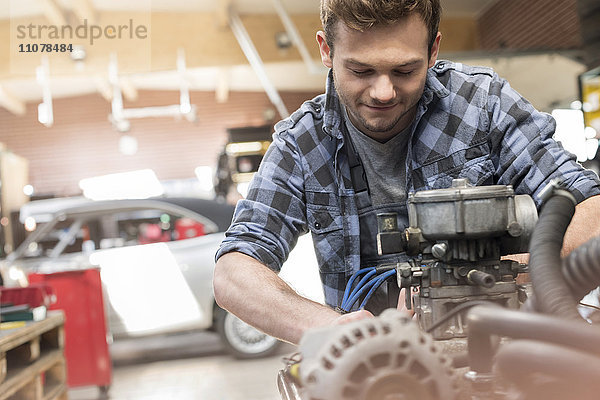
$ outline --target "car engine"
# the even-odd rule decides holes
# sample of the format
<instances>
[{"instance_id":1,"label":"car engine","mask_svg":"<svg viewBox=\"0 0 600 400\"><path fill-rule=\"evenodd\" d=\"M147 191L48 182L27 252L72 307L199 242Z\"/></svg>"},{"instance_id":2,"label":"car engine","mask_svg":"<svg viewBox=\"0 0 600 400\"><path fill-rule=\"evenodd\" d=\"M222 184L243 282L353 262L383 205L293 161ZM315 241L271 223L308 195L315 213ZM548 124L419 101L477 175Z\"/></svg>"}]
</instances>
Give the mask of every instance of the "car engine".
<instances>
[{"instance_id":1,"label":"car engine","mask_svg":"<svg viewBox=\"0 0 600 400\"><path fill-rule=\"evenodd\" d=\"M405 252L410 258L405 262L359 271L349 281L347 292L352 293L344 309L350 311L356 301L366 297L385 279L396 279L398 287L406 289L406 308L414 304L415 317L394 309L385 310L380 316L343 325L312 330L305 334L295 355L289 358L278 376L278 387L283 400L491 399L506 400L597 399L600 391L600 329L592 323L594 318L583 319L578 309L581 298L600 285L600 238L593 239L561 260L561 251L564 234L575 211L576 199L555 179L539 194L543 204L539 218L532 197L514 194L512 187L502 185L470 187L465 180L454 180L451 188L410 193L408 200L409 227L400 233L395 214L378 214L378 250L380 254ZM502 256L530 252L528 266ZM519 284L518 275L529 272L531 282Z\"/></svg>"}]
</instances>

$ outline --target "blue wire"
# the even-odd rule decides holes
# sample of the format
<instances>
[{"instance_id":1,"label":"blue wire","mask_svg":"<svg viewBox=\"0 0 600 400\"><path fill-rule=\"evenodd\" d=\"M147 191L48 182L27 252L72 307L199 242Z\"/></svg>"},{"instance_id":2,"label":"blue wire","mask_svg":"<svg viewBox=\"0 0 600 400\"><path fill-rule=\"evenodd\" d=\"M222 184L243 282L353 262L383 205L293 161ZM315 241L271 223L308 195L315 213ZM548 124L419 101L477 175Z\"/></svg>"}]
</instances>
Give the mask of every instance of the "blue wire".
<instances>
[{"instance_id":1,"label":"blue wire","mask_svg":"<svg viewBox=\"0 0 600 400\"><path fill-rule=\"evenodd\" d=\"M395 269L386 271L374 277L377 271L374 267L370 267L359 270L352 275L346 287L341 306L343 310L348 312L356 302L361 295L365 290L369 289L359 308L362 309L375 291L387 279L396 273ZM355 280L362 274L365 274L354 288L352 288Z\"/></svg>"},{"instance_id":2,"label":"blue wire","mask_svg":"<svg viewBox=\"0 0 600 400\"><path fill-rule=\"evenodd\" d=\"M384 274L389 271L384 272L384 273L374 277L368 282L364 282L366 277L362 279L360 284L356 287L354 291L352 291L350 298L346 300L343 304L343 309L347 311L351 309L354 304L365 290L370 288L377 283L379 278ZM375 273L368 273L369 277Z\"/></svg>"},{"instance_id":3,"label":"blue wire","mask_svg":"<svg viewBox=\"0 0 600 400\"><path fill-rule=\"evenodd\" d=\"M373 267L368 267L359 270L352 275L348 283L346 288L345 295L347 298L350 293L354 282L360 275L370 272L377 270Z\"/></svg>"},{"instance_id":4,"label":"blue wire","mask_svg":"<svg viewBox=\"0 0 600 400\"><path fill-rule=\"evenodd\" d=\"M367 272L367 273L357 284L355 288L351 290L349 297L352 298L355 294L362 286L366 284L371 277L376 274L377 271L374 267L371 271Z\"/></svg>"},{"instance_id":5,"label":"blue wire","mask_svg":"<svg viewBox=\"0 0 600 400\"><path fill-rule=\"evenodd\" d=\"M352 287L353 284L357 277L364 273L372 271L376 271L374 267L371 267L367 268L361 269L353 274L347 284L344 294L342 302L342 306L347 300L350 294Z\"/></svg>"},{"instance_id":6,"label":"blue wire","mask_svg":"<svg viewBox=\"0 0 600 400\"><path fill-rule=\"evenodd\" d=\"M347 300L345 304L342 305L342 307L345 311L349 311L354 304L365 290L369 288L377 281L377 277L375 277L368 282L359 289Z\"/></svg>"},{"instance_id":7,"label":"blue wire","mask_svg":"<svg viewBox=\"0 0 600 400\"><path fill-rule=\"evenodd\" d=\"M383 282L390 277L393 276L396 272L395 270L391 270L385 272L377 277L375 283L371 288L363 300L360 306L359 305L359 309L362 309L366 304L372 295Z\"/></svg>"}]
</instances>

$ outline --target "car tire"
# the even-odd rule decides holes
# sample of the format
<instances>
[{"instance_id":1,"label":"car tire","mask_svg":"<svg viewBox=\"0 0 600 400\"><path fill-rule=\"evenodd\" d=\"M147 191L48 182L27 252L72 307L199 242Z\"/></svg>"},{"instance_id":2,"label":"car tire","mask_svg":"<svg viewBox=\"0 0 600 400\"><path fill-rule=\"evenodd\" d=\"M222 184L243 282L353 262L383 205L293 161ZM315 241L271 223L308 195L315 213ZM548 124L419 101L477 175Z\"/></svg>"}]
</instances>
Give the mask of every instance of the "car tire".
<instances>
[{"instance_id":1,"label":"car tire","mask_svg":"<svg viewBox=\"0 0 600 400\"><path fill-rule=\"evenodd\" d=\"M239 359L247 359L265 357L274 354L280 346L281 342L275 338L265 334L259 331L228 312L218 307L215 307L216 319L215 318L216 329L226 350L232 355Z\"/></svg>"}]
</instances>

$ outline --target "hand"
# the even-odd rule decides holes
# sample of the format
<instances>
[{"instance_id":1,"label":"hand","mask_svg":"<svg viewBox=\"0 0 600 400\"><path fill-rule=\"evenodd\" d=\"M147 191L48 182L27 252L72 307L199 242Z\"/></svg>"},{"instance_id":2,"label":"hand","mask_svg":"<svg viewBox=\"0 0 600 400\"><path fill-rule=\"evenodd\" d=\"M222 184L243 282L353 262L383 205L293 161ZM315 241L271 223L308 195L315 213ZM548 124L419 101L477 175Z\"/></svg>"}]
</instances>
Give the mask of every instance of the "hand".
<instances>
[{"instance_id":1,"label":"hand","mask_svg":"<svg viewBox=\"0 0 600 400\"><path fill-rule=\"evenodd\" d=\"M414 304L412 304L412 295L411 298L411 308L410 310L406 308L405 300L406 298L406 288L402 288L400 291L399 296L397 309L402 312L407 314L410 318L415 318Z\"/></svg>"},{"instance_id":2,"label":"hand","mask_svg":"<svg viewBox=\"0 0 600 400\"><path fill-rule=\"evenodd\" d=\"M341 315L333 320L330 325L340 325L345 324L359 320L370 318L374 318L374 316L370 311L364 310L360 310Z\"/></svg>"}]
</instances>

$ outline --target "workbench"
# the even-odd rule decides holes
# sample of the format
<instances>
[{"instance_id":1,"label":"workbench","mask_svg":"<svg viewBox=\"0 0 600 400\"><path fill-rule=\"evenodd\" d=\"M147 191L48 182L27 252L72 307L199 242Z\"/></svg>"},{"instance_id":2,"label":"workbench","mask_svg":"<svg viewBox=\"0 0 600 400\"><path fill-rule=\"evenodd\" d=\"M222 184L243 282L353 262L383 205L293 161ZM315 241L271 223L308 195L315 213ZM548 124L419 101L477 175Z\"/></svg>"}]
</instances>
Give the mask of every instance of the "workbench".
<instances>
[{"instance_id":1,"label":"workbench","mask_svg":"<svg viewBox=\"0 0 600 400\"><path fill-rule=\"evenodd\" d=\"M14 328L0 330L0 400L67 400L66 365L64 354L64 315L62 311L49 311L45 319L38 321L29 321L13 324Z\"/></svg>"}]
</instances>

